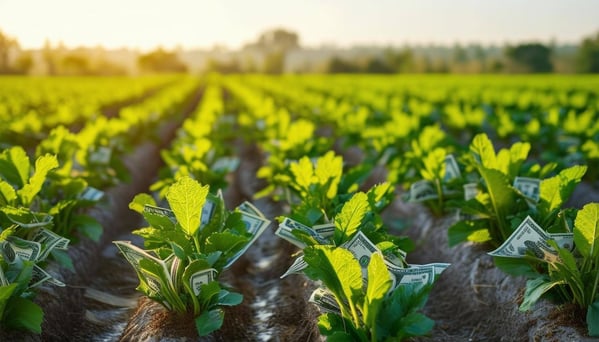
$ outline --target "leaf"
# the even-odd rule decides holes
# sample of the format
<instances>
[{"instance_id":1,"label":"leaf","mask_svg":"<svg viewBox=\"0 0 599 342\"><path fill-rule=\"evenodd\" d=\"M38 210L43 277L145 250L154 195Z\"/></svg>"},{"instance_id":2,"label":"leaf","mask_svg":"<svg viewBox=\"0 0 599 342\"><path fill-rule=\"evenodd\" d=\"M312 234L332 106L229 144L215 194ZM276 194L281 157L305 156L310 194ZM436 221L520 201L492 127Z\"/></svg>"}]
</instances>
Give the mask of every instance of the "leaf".
<instances>
[{"instance_id":1,"label":"leaf","mask_svg":"<svg viewBox=\"0 0 599 342\"><path fill-rule=\"evenodd\" d=\"M224 311L219 308L208 311L205 311L199 316L195 319L195 323L199 336L206 336L215 331L221 328L224 321Z\"/></svg>"},{"instance_id":2,"label":"leaf","mask_svg":"<svg viewBox=\"0 0 599 342\"><path fill-rule=\"evenodd\" d=\"M6 181L21 189L27 182L29 178L30 166L30 161L24 149L18 145L3 152L0 156L0 173Z\"/></svg>"},{"instance_id":3,"label":"leaf","mask_svg":"<svg viewBox=\"0 0 599 342\"><path fill-rule=\"evenodd\" d=\"M313 182L314 171L313 170L313 165L311 161L308 157L303 157L296 163L291 163L289 166L289 170L293 176L295 182L299 188L298 190L302 191L307 191Z\"/></svg>"},{"instance_id":4,"label":"leaf","mask_svg":"<svg viewBox=\"0 0 599 342\"><path fill-rule=\"evenodd\" d=\"M537 277L538 273L531 266L527 260L522 258L500 257L494 256L493 258L495 266L504 272L510 275L514 276L518 276Z\"/></svg>"},{"instance_id":5,"label":"leaf","mask_svg":"<svg viewBox=\"0 0 599 342\"><path fill-rule=\"evenodd\" d=\"M309 265L304 271L306 275L315 280L321 280L330 291L334 294L339 305L342 309L346 306L346 302L358 302L355 293L361 292L362 286L362 273L360 265L351 252L343 248L335 248L320 245L304 248L304 261Z\"/></svg>"},{"instance_id":6,"label":"leaf","mask_svg":"<svg viewBox=\"0 0 599 342\"><path fill-rule=\"evenodd\" d=\"M373 253L370 260L367 270L368 276L368 281L365 299L362 311L364 316L364 320L369 328L376 328L376 319L382 303L385 296L391 287L392 281L390 274L383 260L383 256L379 253Z\"/></svg>"},{"instance_id":7,"label":"leaf","mask_svg":"<svg viewBox=\"0 0 599 342\"><path fill-rule=\"evenodd\" d=\"M476 220L472 221L459 221L454 224L448 228L448 243L450 247L452 247L460 243L468 241L479 242L481 243L490 240L490 237L487 228L488 224L487 220Z\"/></svg>"},{"instance_id":8,"label":"leaf","mask_svg":"<svg viewBox=\"0 0 599 342\"><path fill-rule=\"evenodd\" d=\"M343 161L341 156L335 156L334 151L329 151L322 157L317 160L316 166L314 169L314 174L321 185L328 185L328 190L326 196L330 199L334 198L337 193L339 183L341 179L343 168Z\"/></svg>"},{"instance_id":9,"label":"leaf","mask_svg":"<svg viewBox=\"0 0 599 342\"><path fill-rule=\"evenodd\" d=\"M71 222L82 234L88 237L95 242L99 242L101 236L103 232L103 228L101 224L97 220L91 216L87 215L76 215Z\"/></svg>"},{"instance_id":10,"label":"leaf","mask_svg":"<svg viewBox=\"0 0 599 342\"><path fill-rule=\"evenodd\" d=\"M504 221L506 217L508 217L515 202L515 192L511 186L510 182L506 175L496 170L483 167L478 167L479 171L485 182L490 198L492 207L492 211L494 215L493 219L498 222L498 232L490 231L490 235L495 242L503 242L512 233Z\"/></svg>"},{"instance_id":11,"label":"leaf","mask_svg":"<svg viewBox=\"0 0 599 342\"><path fill-rule=\"evenodd\" d=\"M26 206L30 205L33 199L38 193L41 190L42 186L46 179L48 173L59 166L56 156L47 154L38 158L35 163L35 171L28 183L21 188L17 193L21 199L22 203Z\"/></svg>"},{"instance_id":12,"label":"leaf","mask_svg":"<svg viewBox=\"0 0 599 342\"><path fill-rule=\"evenodd\" d=\"M520 169L522 165L526 160L530 151L531 147L530 143L524 142L516 142L510 147L509 152L509 164L505 172L510 180L515 178L519 173Z\"/></svg>"},{"instance_id":13,"label":"leaf","mask_svg":"<svg viewBox=\"0 0 599 342\"><path fill-rule=\"evenodd\" d=\"M586 320L589 336L594 337L599 337L599 301L596 301L588 306Z\"/></svg>"},{"instance_id":14,"label":"leaf","mask_svg":"<svg viewBox=\"0 0 599 342\"><path fill-rule=\"evenodd\" d=\"M73 272L75 272L74 264L73 263L71 258L67 252L61 250L55 249L53 249L50 253L54 259L55 260L62 266Z\"/></svg>"},{"instance_id":15,"label":"leaf","mask_svg":"<svg viewBox=\"0 0 599 342\"><path fill-rule=\"evenodd\" d=\"M1 320L4 316L4 311L8 302L13 294L17 286L16 282L11 284L3 286L0 286L0 318ZM0 272L2 272L1 269Z\"/></svg>"},{"instance_id":16,"label":"leaf","mask_svg":"<svg viewBox=\"0 0 599 342\"><path fill-rule=\"evenodd\" d=\"M239 250L243 247L248 240L247 237L234 234L225 231L221 233L214 233L209 236L206 241L203 253L210 253L218 251L222 252L225 255L237 252Z\"/></svg>"},{"instance_id":17,"label":"leaf","mask_svg":"<svg viewBox=\"0 0 599 342\"><path fill-rule=\"evenodd\" d=\"M10 307L6 309L5 320L5 324L8 326L19 329L20 328L39 334L41 333L41 326L43 319L43 312L41 308L31 300L19 297L11 299Z\"/></svg>"},{"instance_id":18,"label":"leaf","mask_svg":"<svg viewBox=\"0 0 599 342\"><path fill-rule=\"evenodd\" d=\"M335 240L338 245L350 239L358 229L363 219L369 211L369 206L367 194L360 192L355 194L350 200L346 202L340 212L335 218Z\"/></svg>"},{"instance_id":19,"label":"leaf","mask_svg":"<svg viewBox=\"0 0 599 342\"><path fill-rule=\"evenodd\" d=\"M129 209L133 210L141 214L143 214L145 205L157 206L155 205L157 205L154 199L151 195L144 193L139 193L141 194L137 194L129 204Z\"/></svg>"},{"instance_id":20,"label":"leaf","mask_svg":"<svg viewBox=\"0 0 599 342\"><path fill-rule=\"evenodd\" d=\"M167 200L177 219L184 232L189 236L193 236L200 227L201 216L202 208L205 203L207 195L209 191L209 186L202 186L196 181L189 177L182 177L170 187L166 195Z\"/></svg>"},{"instance_id":21,"label":"leaf","mask_svg":"<svg viewBox=\"0 0 599 342\"><path fill-rule=\"evenodd\" d=\"M596 243L599 238L599 203L587 203L582 209L578 211L574 224L574 242L578 250L582 255L584 257L596 259L599 254L599 249Z\"/></svg>"},{"instance_id":22,"label":"leaf","mask_svg":"<svg viewBox=\"0 0 599 342\"><path fill-rule=\"evenodd\" d=\"M569 199L575 187L582 179L587 170L586 166L575 165L569 168L562 170L558 175L541 181L540 186L540 199L537 207L541 216L547 216L555 210L560 209L565 202Z\"/></svg>"},{"instance_id":23,"label":"leaf","mask_svg":"<svg viewBox=\"0 0 599 342\"><path fill-rule=\"evenodd\" d=\"M228 306L233 306L241 304L243 300L243 295L239 293L227 291L227 290L222 289L219 293L218 301L217 305Z\"/></svg>"},{"instance_id":24,"label":"leaf","mask_svg":"<svg viewBox=\"0 0 599 342\"><path fill-rule=\"evenodd\" d=\"M532 306L537 302L540 297L555 286L563 283L563 281L551 281L543 277L538 278L529 280L526 283L526 287L524 295L524 299L519 308L520 311L525 311L530 310Z\"/></svg>"},{"instance_id":25,"label":"leaf","mask_svg":"<svg viewBox=\"0 0 599 342\"><path fill-rule=\"evenodd\" d=\"M472 141L470 145L470 151L474 154L475 158L479 164L487 168L496 168L497 163L495 151L493 146L490 140L486 134L482 133L475 136Z\"/></svg>"},{"instance_id":26,"label":"leaf","mask_svg":"<svg viewBox=\"0 0 599 342\"><path fill-rule=\"evenodd\" d=\"M415 312L409 314L401 319L401 327L399 336L404 337L421 336L426 334L432 330L434 326L434 321L429 318L423 314Z\"/></svg>"},{"instance_id":27,"label":"leaf","mask_svg":"<svg viewBox=\"0 0 599 342\"><path fill-rule=\"evenodd\" d=\"M3 180L0 179L0 205L4 205L13 204L13 202L17 197L17 195L15 189L8 183Z\"/></svg>"}]
</instances>

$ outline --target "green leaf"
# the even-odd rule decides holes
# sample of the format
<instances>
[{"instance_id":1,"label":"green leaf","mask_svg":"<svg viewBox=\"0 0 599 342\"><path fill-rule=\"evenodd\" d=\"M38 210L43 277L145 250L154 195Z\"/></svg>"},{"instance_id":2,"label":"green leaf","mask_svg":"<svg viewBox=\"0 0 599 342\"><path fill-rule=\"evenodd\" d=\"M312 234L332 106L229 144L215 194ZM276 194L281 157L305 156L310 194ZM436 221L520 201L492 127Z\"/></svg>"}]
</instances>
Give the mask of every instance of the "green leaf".
<instances>
[{"instance_id":1,"label":"green leaf","mask_svg":"<svg viewBox=\"0 0 599 342\"><path fill-rule=\"evenodd\" d=\"M541 216L547 216L553 211L561 208L564 203L568 200L577 184L580 183L588 167L584 166L576 165L569 168L562 170L558 175L541 181L540 186L540 199L537 207Z\"/></svg>"},{"instance_id":2,"label":"green leaf","mask_svg":"<svg viewBox=\"0 0 599 342\"><path fill-rule=\"evenodd\" d=\"M43 312L41 308L31 300L19 297L11 299L10 307L6 309L5 320L5 324L13 328L24 329L39 334L41 333L41 326L43 319Z\"/></svg>"},{"instance_id":3,"label":"green leaf","mask_svg":"<svg viewBox=\"0 0 599 342\"><path fill-rule=\"evenodd\" d=\"M64 251L56 249L53 249L50 253L54 259L55 260L62 266L75 273L75 269L72 260L68 254Z\"/></svg>"},{"instance_id":4,"label":"green leaf","mask_svg":"<svg viewBox=\"0 0 599 342\"><path fill-rule=\"evenodd\" d=\"M218 301L217 305L228 306L233 306L241 304L243 300L243 295L239 293L227 291L227 290L222 289L219 294Z\"/></svg>"},{"instance_id":5,"label":"green leaf","mask_svg":"<svg viewBox=\"0 0 599 342\"><path fill-rule=\"evenodd\" d=\"M101 224L94 218L88 215L76 215L71 222L83 235L88 237L95 242L99 242L101 236L103 232L103 228Z\"/></svg>"},{"instance_id":6,"label":"green leaf","mask_svg":"<svg viewBox=\"0 0 599 342\"><path fill-rule=\"evenodd\" d=\"M199 228L201 219L202 208L205 203L209 190L209 186L202 186L196 181L189 177L182 177L170 187L166 195L167 200L177 219L184 232L189 236L193 236Z\"/></svg>"},{"instance_id":7,"label":"green leaf","mask_svg":"<svg viewBox=\"0 0 599 342\"><path fill-rule=\"evenodd\" d=\"M534 279L528 280L526 284L526 289L524 294L524 298L519 308L520 311L525 311L530 310L532 306L537 302L540 297L555 286L563 283L563 281L551 281L543 277L539 277Z\"/></svg>"},{"instance_id":8,"label":"green leaf","mask_svg":"<svg viewBox=\"0 0 599 342\"><path fill-rule=\"evenodd\" d=\"M362 311L364 316L364 320L369 328L376 328L376 320L380 307L385 296L391 287L392 281L390 274L384 262L383 257L380 253L373 253L371 257L367 270L368 276L368 281L365 299Z\"/></svg>"},{"instance_id":9,"label":"green leaf","mask_svg":"<svg viewBox=\"0 0 599 342\"><path fill-rule=\"evenodd\" d=\"M421 336L426 334L430 332L434 326L434 321L429 318L421 313L413 312L402 318L400 325L402 326L399 336L411 337L412 336Z\"/></svg>"},{"instance_id":10,"label":"green leaf","mask_svg":"<svg viewBox=\"0 0 599 342\"><path fill-rule=\"evenodd\" d=\"M349 240L358 230L363 219L370 210L367 196L364 192L355 193L350 200L346 202L340 212L335 218L335 223L336 229L334 234L337 245L340 245L344 242Z\"/></svg>"},{"instance_id":11,"label":"green leaf","mask_svg":"<svg viewBox=\"0 0 599 342\"><path fill-rule=\"evenodd\" d=\"M157 205L154 199L151 195L144 193L139 193L141 194L137 194L129 204L129 209L133 210L141 214L143 214L145 205L157 206L155 205Z\"/></svg>"},{"instance_id":12,"label":"green leaf","mask_svg":"<svg viewBox=\"0 0 599 342\"><path fill-rule=\"evenodd\" d=\"M314 170L313 165L311 161L308 157L303 157L296 163L291 163L289 166L289 170L293 176L294 181L300 189L306 191L315 180L313 179L314 175Z\"/></svg>"},{"instance_id":13,"label":"green leaf","mask_svg":"<svg viewBox=\"0 0 599 342\"><path fill-rule=\"evenodd\" d=\"M4 205L13 204L14 200L16 200L17 196L15 189L8 183L5 181L0 179L0 205Z\"/></svg>"},{"instance_id":14,"label":"green leaf","mask_svg":"<svg viewBox=\"0 0 599 342\"><path fill-rule=\"evenodd\" d=\"M599 248L597 248L596 243L599 238L599 203L587 203L582 209L578 211L574 225L574 242L578 250L584 257L596 259L599 254Z\"/></svg>"},{"instance_id":15,"label":"green leaf","mask_svg":"<svg viewBox=\"0 0 599 342\"><path fill-rule=\"evenodd\" d=\"M599 337L599 301L595 301L595 302L589 305L587 311L587 315L586 320L589 336L594 337Z\"/></svg>"},{"instance_id":16,"label":"green leaf","mask_svg":"<svg viewBox=\"0 0 599 342\"><path fill-rule=\"evenodd\" d=\"M206 253L210 253L214 252L219 251L226 255L232 253L236 252L243 247L244 243L248 241L247 237L234 234L225 231L221 233L214 233L209 236L206 240L205 246L202 252Z\"/></svg>"},{"instance_id":17,"label":"green leaf","mask_svg":"<svg viewBox=\"0 0 599 342\"><path fill-rule=\"evenodd\" d=\"M5 180L18 188L22 188L27 182L29 178L30 166L30 161L24 149L18 145L3 152L0 156L0 174Z\"/></svg>"},{"instance_id":18,"label":"green leaf","mask_svg":"<svg viewBox=\"0 0 599 342\"><path fill-rule=\"evenodd\" d=\"M514 276L518 276L537 277L538 273L531 266L527 260L522 258L500 257L495 256L493 259L496 267L508 274Z\"/></svg>"},{"instance_id":19,"label":"green leaf","mask_svg":"<svg viewBox=\"0 0 599 342\"><path fill-rule=\"evenodd\" d=\"M195 323L199 336L206 336L215 331L221 328L224 321L224 311L219 308L208 311L205 311L199 316L195 319Z\"/></svg>"},{"instance_id":20,"label":"green leaf","mask_svg":"<svg viewBox=\"0 0 599 342\"><path fill-rule=\"evenodd\" d=\"M509 152L509 164L505 171L507 174L510 180L515 178L519 174L521 166L526 160L528 156L531 146L528 142L516 142L510 147Z\"/></svg>"},{"instance_id":21,"label":"green leaf","mask_svg":"<svg viewBox=\"0 0 599 342\"><path fill-rule=\"evenodd\" d=\"M315 280L321 280L334 295L343 312L346 303L357 303L359 299L357 297L362 288L362 273L360 265L351 252L343 248L335 248L319 245L310 247L304 248L304 260L309 266L303 271L311 278Z\"/></svg>"},{"instance_id":22,"label":"green leaf","mask_svg":"<svg viewBox=\"0 0 599 342\"><path fill-rule=\"evenodd\" d=\"M480 243L485 242L490 240L489 232L487 228L488 224L487 220L475 220L473 221L458 221L448 228L448 243L450 247L451 247L463 242L470 241Z\"/></svg>"},{"instance_id":23,"label":"green leaf","mask_svg":"<svg viewBox=\"0 0 599 342\"><path fill-rule=\"evenodd\" d=\"M485 181L490 198L494 217L492 218L498 222L498 232L490 231L490 234L493 240L500 243L507 239L512 232L504 220L508 217L515 202L515 192L511 186L510 181L505 174L493 169L488 169L484 167L479 167L479 172Z\"/></svg>"},{"instance_id":24,"label":"green leaf","mask_svg":"<svg viewBox=\"0 0 599 342\"><path fill-rule=\"evenodd\" d=\"M27 184L16 193L20 196L22 202L25 206L29 206L34 198L38 193L41 190L42 186L46 179L48 173L59 166L56 156L47 154L38 158L35 163L35 171Z\"/></svg>"},{"instance_id":25,"label":"green leaf","mask_svg":"<svg viewBox=\"0 0 599 342\"><path fill-rule=\"evenodd\" d=\"M493 146L490 140L486 134L482 133L475 136L472 141L470 145L470 151L475 155L475 159L479 162L478 163L486 168L496 168L497 163L495 151Z\"/></svg>"},{"instance_id":26,"label":"green leaf","mask_svg":"<svg viewBox=\"0 0 599 342\"><path fill-rule=\"evenodd\" d=\"M0 286L0 319L1 321L4 316L4 311L6 307L8 302L13 294L17 286L16 282L11 284L3 286Z\"/></svg>"}]
</instances>

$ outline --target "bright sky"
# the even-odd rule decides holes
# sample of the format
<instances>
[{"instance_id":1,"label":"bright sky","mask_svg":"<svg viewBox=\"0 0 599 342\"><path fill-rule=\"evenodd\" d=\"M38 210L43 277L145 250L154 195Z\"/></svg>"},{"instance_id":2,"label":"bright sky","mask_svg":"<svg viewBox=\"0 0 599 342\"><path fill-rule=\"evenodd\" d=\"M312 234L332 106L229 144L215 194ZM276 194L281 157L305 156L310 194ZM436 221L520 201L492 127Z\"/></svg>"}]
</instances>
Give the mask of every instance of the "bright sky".
<instances>
[{"instance_id":1,"label":"bright sky","mask_svg":"<svg viewBox=\"0 0 599 342\"><path fill-rule=\"evenodd\" d=\"M359 44L371 44L438 43L445 44L477 42L486 43L499 43L537 40L548 42L553 39L560 43L574 42L599 31L599 1L593 0L363 0L307 0L295 1L273 0L97 0L0 0L0 28L4 33L17 38L24 48L41 47L47 38L54 43L61 40L68 46L94 46L100 44L110 48L126 46L147 49L160 45L171 48L179 44L184 47L210 47L217 43L234 49L254 39L266 28L282 27L298 32L302 45L312 46L328 43L344 46Z\"/></svg>"}]
</instances>

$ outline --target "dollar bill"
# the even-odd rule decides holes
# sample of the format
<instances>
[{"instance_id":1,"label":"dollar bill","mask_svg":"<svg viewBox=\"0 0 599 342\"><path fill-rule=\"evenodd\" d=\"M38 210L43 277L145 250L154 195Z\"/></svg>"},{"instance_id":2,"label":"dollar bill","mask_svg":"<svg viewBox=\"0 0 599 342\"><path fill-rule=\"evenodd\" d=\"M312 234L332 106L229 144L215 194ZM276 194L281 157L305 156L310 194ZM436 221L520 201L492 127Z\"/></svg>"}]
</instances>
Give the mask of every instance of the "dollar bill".
<instances>
[{"instance_id":1,"label":"dollar bill","mask_svg":"<svg viewBox=\"0 0 599 342\"><path fill-rule=\"evenodd\" d=\"M173 211L169 209L155 206L146 204L145 203L143 211L146 213L149 213L154 215L161 216L165 217L169 219L174 223L176 223L177 222L176 217Z\"/></svg>"},{"instance_id":2,"label":"dollar bill","mask_svg":"<svg viewBox=\"0 0 599 342\"><path fill-rule=\"evenodd\" d=\"M453 179L458 178L461 176L460 170L455 158L452 154L447 154L444 161L445 163L445 172L444 179L442 179L446 182Z\"/></svg>"},{"instance_id":3,"label":"dollar bill","mask_svg":"<svg viewBox=\"0 0 599 342\"><path fill-rule=\"evenodd\" d=\"M361 267L363 283L365 288L367 287L368 281L368 266L370 262L370 259L373 253L378 253L382 256L381 252L376 245L369 240L360 230L354 237L349 241L343 244L342 247L348 249L358 261ZM392 282L392 288L394 288L396 283L396 277L392 274L390 274ZM385 261L386 265L391 262Z\"/></svg>"},{"instance_id":4,"label":"dollar bill","mask_svg":"<svg viewBox=\"0 0 599 342\"><path fill-rule=\"evenodd\" d=\"M33 288L38 286L46 282L48 282L53 285L63 287L66 285L64 283L53 277L43 269L37 265L33 265L32 276L30 281L29 288Z\"/></svg>"},{"instance_id":5,"label":"dollar bill","mask_svg":"<svg viewBox=\"0 0 599 342\"><path fill-rule=\"evenodd\" d=\"M478 193L479 192L477 183L468 183L463 185L464 193L464 200L467 201L476 197Z\"/></svg>"},{"instance_id":6,"label":"dollar bill","mask_svg":"<svg viewBox=\"0 0 599 342\"><path fill-rule=\"evenodd\" d=\"M572 251L574 247L574 244L573 233L549 233L549 235L550 239L554 240L559 247L562 248Z\"/></svg>"},{"instance_id":7,"label":"dollar bill","mask_svg":"<svg viewBox=\"0 0 599 342\"><path fill-rule=\"evenodd\" d=\"M110 163L110 161L112 154L112 149L109 147L104 146L100 146L94 151L90 154L88 159L90 163L101 165L106 165Z\"/></svg>"},{"instance_id":8,"label":"dollar bill","mask_svg":"<svg viewBox=\"0 0 599 342\"><path fill-rule=\"evenodd\" d=\"M189 280L190 286L193 290L195 295L198 296L201 290L201 285L207 284L215 279L217 275L217 271L212 268L199 271L191 275Z\"/></svg>"},{"instance_id":9,"label":"dollar bill","mask_svg":"<svg viewBox=\"0 0 599 342\"><path fill-rule=\"evenodd\" d=\"M49 230L43 228L38 230L36 234L33 236L32 240L39 243L42 247L40 254L36 260L45 260L51 251L56 248L57 249L66 250L70 241L67 239Z\"/></svg>"},{"instance_id":10,"label":"dollar bill","mask_svg":"<svg viewBox=\"0 0 599 342\"><path fill-rule=\"evenodd\" d=\"M265 218L265 217L262 212L251 203L247 201L242 202L237 208L240 211L254 215L260 217Z\"/></svg>"},{"instance_id":11,"label":"dollar bill","mask_svg":"<svg viewBox=\"0 0 599 342\"><path fill-rule=\"evenodd\" d=\"M312 293L308 301L317 305L321 311L333 313L337 314L341 314L341 311L339 305L336 300L333 294L329 291L323 288L316 288Z\"/></svg>"},{"instance_id":12,"label":"dollar bill","mask_svg":"<svg viewBox=\"0 0 599 342\"><path fill-rule=\"evenodd\" d=\"M524 177L515 177L513 185L514 189L515 188L527 197L531 199L535 202L538 202L540 198L540 180L536 178Z\"/></svg>"},{"instance_id":13,"label":"dollar bill","mask_svg":"<svg viewBox=\"0 0 599 342\"><path fill-rule=\"evenodd\" d=\"M224 268L230 267L239 257L245 253L262 234L270 224L272 222L262 216L257 216L246 212L242 212L242 220L246 226L247 231L252 235L249 241L245 244L243 248L230 258L228 259L227 263Z\"/></svg>"},{"instance_id":14,"label":"dollar bill","mask_svg":"<svg viewBox=\"0 0 599 342\"><path fill-rule=\"evenodd\" d=\"M412 284L428 285L433 283L436 275L435 271L438 270L432 265L411 265L406 268L400 268L390 264L386 263L388 269L395 278L394 286L391 288L394 289L401 285ZM439 273L443 271L439 269Z\"/></svg>"},{"instance_id":15,"label":"dollar bill","mask_svg":"<svg viewBox=\"0 0 599 342\"><path fill-rule=\"evenodd\" d=\"M308 267L308 265L303 258L303 255L296 258L293 263L289 268L284 274L280 276L281 279L286 277L287 276L292 274L299 273L304 269Z\"/></svg>"},{"instance_id":16,"label":"dollar bill","mask_svg":"<svg viewBox=\"0 0 599 342\"><path fill-rule=\"evenodd\" d=\"M0 286L5 286L9 285L9 282L5 275L1 265L0 266Z\"/></svg>"},{"instance_id":17,"label":"dollar bill","mask_svg":"<svg viewBox=\"0 0 599 342\"><path fill-rule=\"evenodd\" d=\"M146 251L134 245L128 241L115 241L113 242L121 252L127 261L130 263L141 280L145 282L148 286L156 284L147 278L147 272L143 272L140 262L142 260L148 260L159 267L166 276L170 279L170 273L165 263L165 262ZM161 282L163 280L157 279Z\"/></svg>"},{"instance_id":18,"label":"dollar bill","mask_svg":"<svg viewBox=\"0 0 599 342\"><path fill-rule=\"evenodd\" d=\"M17 258L20 258L21 260L34 261L38 260L42 250L42 247L39 242L27 240L12 236L9 236L6 240L2 242L1 251L5 260L9 263L13 263L17 261Z\"/></svg>"},{"instance_id":19,"label":"dollar bill","mask_svg":"<svg viewBox=\"0 0 599 342\"><path fill-rule=\"evenodd\" d=\"M80 196L80 199L84 200L93 201L95 202L100 200L104 196L104 192L93 187L87 187Z\"/></svg>"},{"instance_id":20,"label":"dollar bill","mask_svg":"<svg viewBox=\"0 0 599 342\"><path fill-rule=\"evenodd\" d=\"M313 226L312 228L315 232L321 236L326 239L333 237L335 230L335 224L333 223L324 223L326 224L321 224Z\"/></svg>"},{"instance_id":21,"label":"dollar bill","mask_svg":"<svg viewBox=\"0 0 599 342\"><path fill-rule=\"evenodd\" d=\"M306 247L306 244L293 235L292 231L297 230L301 231L308 234L316 240L320 244L328 244L328 241L321 236L311 228L296 221L292 219L286 217L279 225L278 229L275 232L276 235L284 239L302 249Z\"/></svg>"},{"instance_id":22,"label":"dollar bill","mask_svg":"<svg viewBox=\"0 0 599 342\"><path fill-rule=\"evenodd\" d=\"M494 251L488 253L488 255L506 257L521 257L526 255L530 251L536 258L545 259L549 255L553 256L557 255L556 251L549 246L547 242L550 238L549 234L544 231L530 216L527 216L505 242Z\"/></svg>"},{"instance_id":23,"label":"dollar bill","mask_svg":"<svg viewBox=\"0 0 599 342\"><path fill-rule=\"evenodd\" d=\"M433 199L437 199L438 197L435 187L430 181L426 180L421 180L414 183L410 186L410 201L420 202Z\"/></svg>"}]
</instances>

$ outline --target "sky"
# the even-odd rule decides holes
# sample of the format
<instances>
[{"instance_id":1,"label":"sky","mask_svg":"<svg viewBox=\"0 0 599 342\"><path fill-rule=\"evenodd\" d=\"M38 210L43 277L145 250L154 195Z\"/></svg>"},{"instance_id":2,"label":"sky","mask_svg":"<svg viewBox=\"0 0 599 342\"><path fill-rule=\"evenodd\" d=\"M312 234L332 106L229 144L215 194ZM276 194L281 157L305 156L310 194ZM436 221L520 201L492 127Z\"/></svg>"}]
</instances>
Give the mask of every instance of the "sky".
<instances>
[{"instance_id":1,"label":"sky","mask_svg":"<svg viewBox=\"0 0 599 342\"><path fill-rule=\"evenodd\" d=\"M53 43L60 41L69 47L102 45L108 48L129 47L147 50L157 47L209 48L216 44L237 48L256 39L263 30L282 27L298 33L302 46L315 46L329 44L345 47L354 45L453 44L481 43L486 45L533 41L565 43L579 43L582 38L599 32L599 0L372 0L368 1L348 0L211 0L101 0L0 0L0 30L17 39L23 48L39 48L48 39Z\"/></svg>"}]
</instances>

